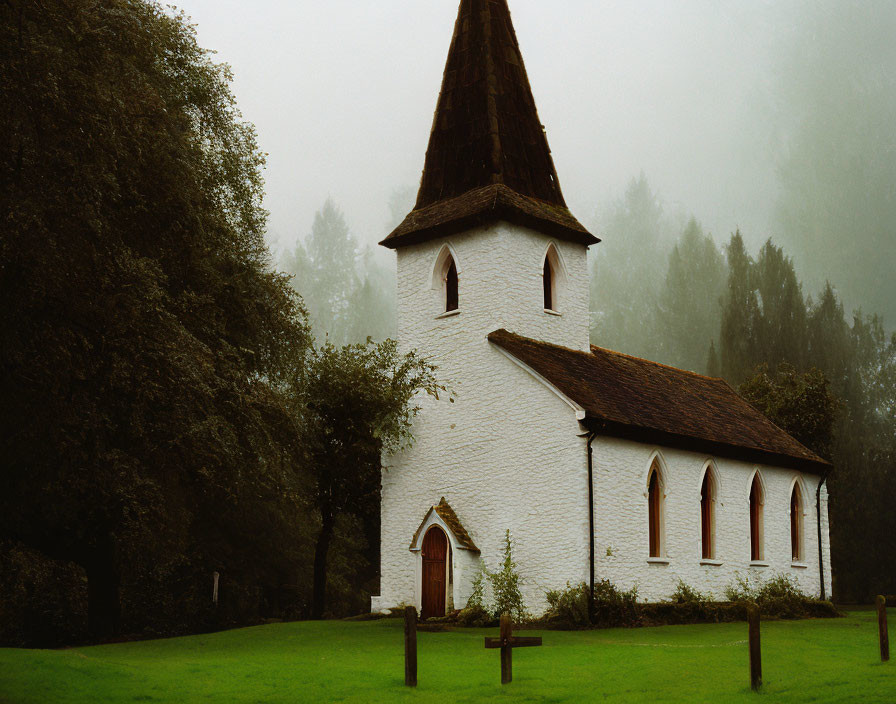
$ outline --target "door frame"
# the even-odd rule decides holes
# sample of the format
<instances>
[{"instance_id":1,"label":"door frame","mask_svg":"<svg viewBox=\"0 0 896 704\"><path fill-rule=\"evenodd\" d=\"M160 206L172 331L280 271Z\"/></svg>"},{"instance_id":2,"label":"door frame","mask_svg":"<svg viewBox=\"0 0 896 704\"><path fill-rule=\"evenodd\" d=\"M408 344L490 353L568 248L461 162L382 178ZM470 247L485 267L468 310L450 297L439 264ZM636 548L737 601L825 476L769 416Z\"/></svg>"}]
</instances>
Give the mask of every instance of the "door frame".
<instances>
[{"instance_id":1,"label":"door frame","mask_svg":"<svg viewBox=\"0 0 896 704\"><path fill-rule=\"evenodd\" d=\"M439 525L435 524L429 526L423 533L420 543L421 547L419 554L418 560L420 564L420 577L418 586L420 594L420 601L417 608L422 617L423 578L424 576L423 563L424 565L422 546L425 542L426 537L431 531L436 530L440 531L445 538L446 545L444 567L444 577L443 610L446 615L449 613L449 606L451 591L453 586L452 571L452 545L449 537L449 533Z\"/></svg>"},{"instance_id":2,"label":"door frame","mask_svg":"<svg viewBox=\"0 0 896 704\"><path fill-rule=\"evenodd\" d=\"M422 608L422 590L423 568L422 549L423 539L433 526L439 527L447 538L447 544L445 574L446 591L445 596L447 613L449 604L453 601L457 609L457 591L458 579L456 558L458 547L455 536L451 530L436 512L432 511L421 527L415 545L409 549L414 555L415 568L414 573L414 605L419 613Z\"/></svg>"}]
</instances>

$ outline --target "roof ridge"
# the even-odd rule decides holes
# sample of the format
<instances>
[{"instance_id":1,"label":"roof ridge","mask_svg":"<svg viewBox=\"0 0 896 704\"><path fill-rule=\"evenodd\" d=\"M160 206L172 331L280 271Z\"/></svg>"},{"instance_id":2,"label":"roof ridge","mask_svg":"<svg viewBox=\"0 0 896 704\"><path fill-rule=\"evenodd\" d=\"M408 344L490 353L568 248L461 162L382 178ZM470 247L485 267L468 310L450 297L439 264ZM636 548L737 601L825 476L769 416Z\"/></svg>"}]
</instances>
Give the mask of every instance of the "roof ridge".
<instances>
[{"instance_id":1,"label":"roof ridge","mask_svg":"<svg viewBox=\"0 0 896 704\"><path fill-rule=\"evenodd\" d=\"M491 333L492 334L503 332L532 342L566 350L585 355L592 355L594 350L599 350L614 355L623 357L679 372L701 378L713 381L717 381L728 384L720 377L715 377L701 374L688 370L629 354L591 344L591 352L532 338L501 328Z\"/></svg>"},{"instance_id":2,"label":"roof ridge","mask_svg":"<svg viewBox=\"0 0 896 704\"><path fill-rule=\"evenodd\" d=\"M497 79L494 59L491 49L492 27L491 6L490 2L485 2L481 11L483 18L483 42L485 50L486 77L486 113L488 121L488 131L491 143L490 157L492 170L491 179L491 184L503 184L502 147L498 117L497 104L495 99Z\"/></svg>"},{"instance_id":3,"label":"roof ridge","mask_svg":"<svg viewBox=\"0 0 896 704\"><path fill-rule=\"evenodd\" d=\"M642 442L647 441L700 452L709 452L753 463L766 464L817 473L829 471L830 463L768 418L723 379L699 374L595 346L590 353L513 333L503 328L488 334L488 340L530 367L585 410L586 422L598 422L607 434ZM620 363L623 358L636 362L632 364ZM671 375L664 370L684 373Z\"/></svg>"},{"instance_id":4,"label":"roof ridge","mask_svg":"<svg viewBox=\"0 0 896 704\"><path fill-rule=\"evenodd\" d=\"M594 350L600 350L607 353L647 363L656 366L665 368L701 378L716 381L720 381L727 384L723 378L702 374L689 370L630 354L598 346L593 344L589 346Z\"/></svg>"}]
</instances>

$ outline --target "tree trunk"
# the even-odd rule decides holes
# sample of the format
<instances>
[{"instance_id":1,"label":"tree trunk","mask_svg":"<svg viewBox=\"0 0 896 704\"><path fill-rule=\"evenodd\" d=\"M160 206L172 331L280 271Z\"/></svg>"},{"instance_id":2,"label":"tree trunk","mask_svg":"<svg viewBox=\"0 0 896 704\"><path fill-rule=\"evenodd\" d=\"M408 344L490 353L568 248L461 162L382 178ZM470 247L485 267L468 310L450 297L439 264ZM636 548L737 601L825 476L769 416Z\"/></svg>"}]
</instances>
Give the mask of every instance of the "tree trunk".
<instances>
[{"instance_id":1,"label":"tree trunk","mask_svg":"<svg viewBox=\"0 0 896 704\"><path fill-rule=\"evenodd\" d=\"M120 611L119 577L116 566L110 556L103 555L92 561L86 568L88 583L88 627L92 640L102 640L118 634Z\"/></svg>"},{"instance_id":2,"label":"tree trunk","mask_svg":"<svg viewBox=\"0 0 896 704\"><path fill-rule=\"evenodd\" d=\"M335 516L325 512L322 517L322 526L316 543L313 578L312 605L311 616L314 620L322 618L326 604L327 562L328 553L335 526Z\"/></svg>"}]
</instances>

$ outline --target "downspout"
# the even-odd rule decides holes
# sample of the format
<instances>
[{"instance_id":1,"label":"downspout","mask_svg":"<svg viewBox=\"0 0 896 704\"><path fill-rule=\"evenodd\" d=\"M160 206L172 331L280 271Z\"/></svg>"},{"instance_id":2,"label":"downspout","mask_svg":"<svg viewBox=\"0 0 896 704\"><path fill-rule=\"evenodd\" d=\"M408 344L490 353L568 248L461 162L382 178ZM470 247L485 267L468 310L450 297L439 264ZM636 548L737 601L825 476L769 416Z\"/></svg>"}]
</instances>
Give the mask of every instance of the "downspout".
<instances>
[{"instance_id":1,"label":"downspout","mask_svg":"<svg viewBox=\"0 0 896 704\"><path fill-rule=\"evenodd\" d=\"M596 431L590 431L587 436L588 495L589 537L589 594L588 611L589 623L593 625L594 621L595 568L595 540L594 517L594 493L593 470L593 442L597 435Z\"/></svg>"},{"instance_id":2,"label":"downspout","mask_svg":"<svg viewBox=\"0 0 896 704\"><path fill-rule=\"evenodd\" d=\"M817 532L818 538L819 564L820 584L820 595L822 601L826 600L826 594L824 570L824 554L822 540L821 507L820 501L821 489L825 483L830 470L829 468L821 477L821 479L818 483L816 493Z\"/></svg>"}]
</instances>

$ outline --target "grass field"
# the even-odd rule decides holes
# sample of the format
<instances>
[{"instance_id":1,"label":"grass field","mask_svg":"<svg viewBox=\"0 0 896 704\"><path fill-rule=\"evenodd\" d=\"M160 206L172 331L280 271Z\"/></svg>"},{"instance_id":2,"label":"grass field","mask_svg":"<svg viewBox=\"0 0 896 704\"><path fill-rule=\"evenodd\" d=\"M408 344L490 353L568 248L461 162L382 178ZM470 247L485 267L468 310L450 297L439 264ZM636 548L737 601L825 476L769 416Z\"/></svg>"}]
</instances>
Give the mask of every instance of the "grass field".
<instances>
[{"instance_id":1,"label":"grass field","mask_svg":"<svg viewBox=\"0 0 896 704\"><path fill-rule=\"evenodd\" d=\"M515 651L513 684L501 687L498 651L483 648L483 635L496 635L496 629L419 633L419 688L410 691L403 686L403 634L401 621L284 623L191 637L51 651L0 649L0 702L22 704L132 702L216 702L220 703L301 702L461 702L478 701L571 702L583 701L720 702L754 701L775 702L896 702L896 662L879 663L875 613L851 612L846 619L762 623L764 685L760 696L750 692L745 623L571 632L543 632L545 646Z\"/></svg>"}]
</instances>

